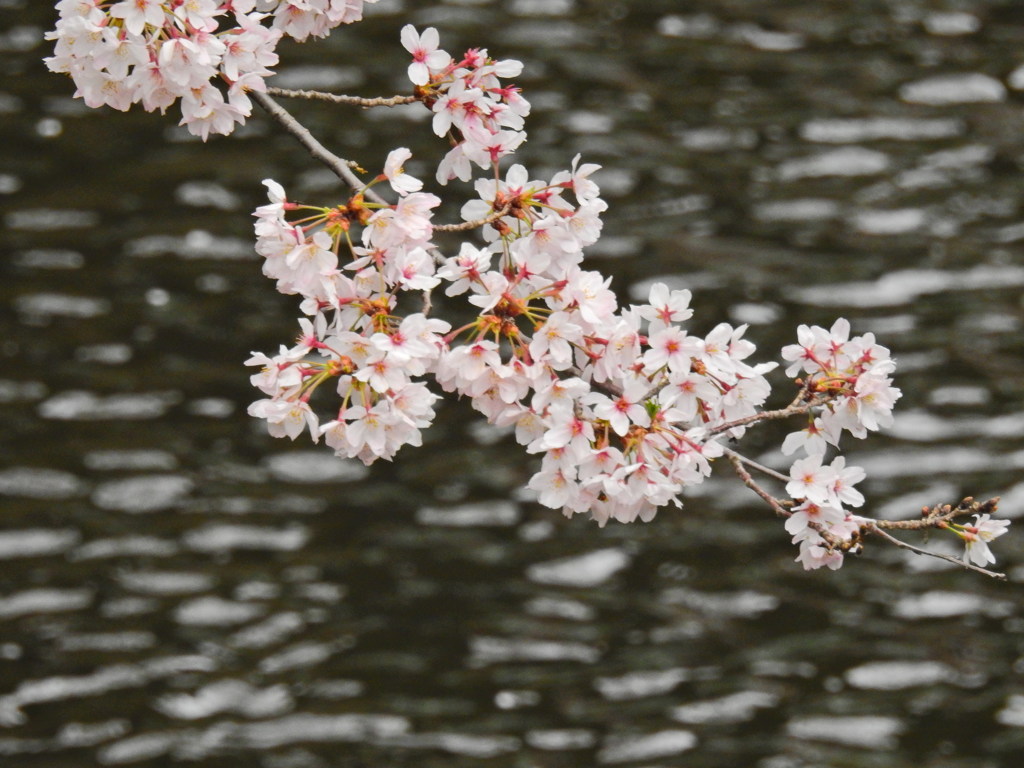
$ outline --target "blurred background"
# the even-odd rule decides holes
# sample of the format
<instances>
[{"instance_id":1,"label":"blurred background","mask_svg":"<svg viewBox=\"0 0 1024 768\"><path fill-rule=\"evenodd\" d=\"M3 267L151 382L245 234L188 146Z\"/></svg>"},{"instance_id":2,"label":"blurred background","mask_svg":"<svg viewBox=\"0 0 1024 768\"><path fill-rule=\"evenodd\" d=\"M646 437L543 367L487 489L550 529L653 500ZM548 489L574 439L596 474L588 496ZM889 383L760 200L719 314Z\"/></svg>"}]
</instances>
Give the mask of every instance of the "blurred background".
<instances>
[{"instance_id":1,"label":"blurred background","mask_svg":"<svg viewBox=\"0 0 1024 768\"><path fill-rule=\"evenodd\" d=\"M71 98L73 83L43 69L54 12L45 1L0 0L0 506L0 763L21 768L107 765L293 768L652 766L791 768L1015 768L1024 753L1024 557L1016 528L994 546L1008 584L873 543L839 572L802 572L782 525L726 472L648 525L598 527L540 507L521 491L536 462L458 403L446 402L423 447L371 468L335 459L325 447L270 439L244 411L255 396L242 361L294 337L296 302L274 292L252 251L251 214L271 176L295 198L324 205L341 199L338 181L259 113L237 135L200 144L174 125L178 117L90 110ZM518 155L536 179L566 167L575 153L605 166L598 179L612 208L589 265L610 274L623 301L642 299L654 279L695 291L694 333L724 321L749 324L759 361L774 359L800 323L830 324L840 314L893 349L903 393L895 428L866 442L846 440L848 462L867 468L868 515L913 516L922 505L1000 494L1005 517L1024 514L1024 346L1021 342L1024 220L1024 10L1014 0L692 0L453 0L427 3L380 0L364 22L308 46L284 46L276 85L375 96L406 90L402 24L436 25L448 51L477 46L524 61L530 139ZM429 179L442 150L421 108L374 112L289 101L288 105L329 147L372 170L395 145L413 148L409 171ZM749 434L747 454L781 467L780 428ZM958 554L953 539L914 542Z\"/></svg>"}]
</instances>

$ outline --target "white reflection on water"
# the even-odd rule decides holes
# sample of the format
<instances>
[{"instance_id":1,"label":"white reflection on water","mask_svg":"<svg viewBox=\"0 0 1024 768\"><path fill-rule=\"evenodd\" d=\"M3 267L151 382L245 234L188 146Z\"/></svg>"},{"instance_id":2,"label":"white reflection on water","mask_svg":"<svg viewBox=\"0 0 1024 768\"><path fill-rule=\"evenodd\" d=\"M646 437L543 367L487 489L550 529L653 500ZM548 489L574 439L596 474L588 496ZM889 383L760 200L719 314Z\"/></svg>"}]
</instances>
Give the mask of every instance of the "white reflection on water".
<instances>
[{"instance_id":1,"label":"white reflection on water","mask_svg":"<svg viewBox=\"0 0 1024 768\"><path fill-rule=\"evenodd\" d=\"M130 535L119 538L105 538L95 539L84 544L70 553L69 559L73 561L133 556L166 557L173 555L179 551L179 547L175 542L153 536L135 535Z\"/></svg>"},{"instance_id":2,"label":"white reflection on water","mask_svg":"<svg viewBox=\"0 0 1024 768\"><path fill-rule=\"evenodd\" d=\"M14 302L15 309L23 316L26 323L37 324L44 322L53 317L62 317L84 319L95 317L109 313L112 305L107 299L48 292L25 295L17 297Z\"/></svg>"},{"instance_id":3,"label":"white reflection on water","mask_svg":"<svg viewBox=\"0 0 1024 768\"><path fill-rule=\"evenodd\" d=\"M952 292L1000 288L1010 288L1024 285L1024 267L1012 266L982 265L965 270L951 271L918 269L891 271L874 281L835 283L829 285L787 288L785 293L794 301L812 305L836 307L859 307L902 306L923 295L944 292Z\"/></svg>"},{"instance_id":4,"label":"white reflection on water","mask_svg":"<svg viewBox=\"0 0 1024 768\"><path fill-rule=\"evenodd\" d=\"M269 717L281 715L293 707L294 701L283 684L260 689L240 680L226 679L201 687L193 693L169 694L159 697L153 704L154 708L172 718L183 720L195 720L226 712L236 713L248 717Z\"/></svg>"},{"instance_id":5,"label":"white reflection on water","mask_svg":"<svg viewBox=\"0 0 1024 768\"><path fill-rule=\"evenodd\" d=\"M262 605L232 601L213 596L194 598L179 605L174 612L174 618L179 624L204 627L229 626L245 623L263 614L266 608Z\"/></svg>"},{"instance_id":6,"label":"white reflection on water","mask_svg":"<svg viewBox=\"0 0 1024 768\"><path fill-rule=\"evenodd\" d=\"M92 602L94 593L89 589L72 589L38 588L22 591L0 598L0 620L17 618L23 616L81 610L89 606Z\"/></svg>"},{"instance_id":7,"label":"white reflection on water","mask_svg":"<svg viewBox=\"0 0 1024 768\"><path fill-rule=\"evenodd\" d=\"M365 478L370 470L357 460L340 458L327 451L319 450L299 450L279 453L265 457L263 463L275 480L294 483L321 483L354 482Z\"/></svg>"},{"instance_id":8,"label":"white reflection on water","mask_svg":"<svg viewBox=\"0 0 1024 768\"><path fill-rule=\"evenodd\" d=\"M80 495L85 491L86 484L71 472L40 467L11 467L0 472L0 495L42 499L65 499Z\"/></svg>"},{"instance_id":9,"label":"white reflection on water","mask_svg":"<svg viewBox=\"0 0 1024 768\"><path fill-rule=\"evenodd\" d=\"M955 683L957 674L953 668L941 662L929 661L879 661L864 664L846 671L844 676L848 684L857 688L876 690L896 690L945 682Z\"/></svg>"},{"instance_id":10,"label":"white reflection on water","mask_svg":"<svg viewBox=\"0 0 1024 768\"><path fill-rule=\"evenodd\" d=\"M789 160L782 163L774 170L779 180L785 182L807 178L828 177L847 177L878 174L888 169L891 163L890 158L884 153L860 147L846 147L827 151L801 158Z\"/></svg>"},{"instance_id":11,"label":"white reflection on water","mask_svg":"<svg viewBox=\"0 0 1024 768\"><path fill-rule=\"evenodd\" d=\"M1013 604L1007 601L994 600L979 594L934 590L918 595L910 595L898 599L891 607L892 614L903 619L916 619L945 618L976 614L980 614L997 617L1010 615L1013 611Z\"/></svg>"},{"instance_id":12,"label":"white reflection on water","mask_svg":"<svg viewBox=\"0 0 1024 768\"><path fill-rule=\"evenodd\" d=\"M63 553L79 542L81 535L77 529L53 529L37 528L31 529L11 530L0 532L0 560L19 557L35 557Z\"/></svg>"},{"instance_id":13,"label":"white reflection on water","mask_svg":"<svg viewBox=\"0 0 1024 768\"><path fill-rule=\"evenodd\" d=\"M527 569L527 578L534 582L551 585L582 587L593 587L602 584L630 564L631 558L623 549L609 548L595 551L582 555L534 564Z\"/></svg>"},{"instance_id":14,"label":"white reflection on water","mask_svg":"<svg viewBox=\"0 0 1024 768\"><path fill-rule=\"evenodd\" d=\"M120 511L131 513L152 513L175 507L194 487L193 481L187 477L175 475L146 475L102 483L97 486L91 497L93 504L102 509Z\"/></svg>"},{"instance_id":15,"label":"white reflection on water","mask_svg":"<svg viewBox=\"0 0 1024 768\"><path fill-rule=\"evenodd\" d=\"M566 642L531 639L504 638L485 636L476 636L469 639L470 654L467 664L471 668L514 661L534 661L539 662L562 661L572 661L592 664L600 658L602 652L596 647L578 642Z\"/></svg>"},{"instance_id":16,"label":"white reflection on water","mask_svg":"<svg viewBox=\"0 0 1024 768\"><path fill-rule=\"evenodd\" d=\"M760 709L771 708L779 703L781 697L766 691L742 691L715 699L694 702L675 707L669 713L672 718L680 722L691 725L714 723L739 723L752 719Z\"/></svg>"},{"instance_id":17,"label":"white reflection on water","mask_svg":"<svg viewBox=\"0 0 1024 768\"><path fill-rule=\"evenodd\" d=\"M906 728L899 718L876 716L852 716L842 717L816 716L814 717L794 718L787 723L786 730L793 738L828 742L868 749L894 749L898 743L898 737Z\"/></svg>"},{"instance_id":18,"label":"white reflection on water","mask_svg":"<svg viewBox=\"0 0 1024 768\"><path fill-rule=\"evenodd\" d=\"M680 684L694 678L694 672L686 668L670 668L662 670L638 671L618 677L599 677L594 680L594 686L606 700L613 701L634 700L668 693ZM707 678L709 670L702 670L698 676Z\"/></svg>"},{"instance_id":19,"label":"white reflection on water","mask_svg":"<svg viewBox=\"0 0 1024 768\"><path fill-rule=\"evenodd\" d=\"M907 102L935 106L1003 101L1007 94L1005 86L997 79L981 73L966 73L964 74L943 75L927 78L903 85L899 92L900 98Z\"/></svg>"},{"instance_id":20,"label":"white reflection on water","mask_svg":"<svg viewBox=\"0 0 1024 768\"><path fill-rule=\"evenodd\" d=\"M484 502L469 503L449 508L425 507L416 511L416 521L422 525L445 526L451 527L494 526L500 527L514 525L519 522L521 514L519 505L513 502L497 499Z\"/></svg>"},{"instance_id":21,"label":"white reflection on water","mask_svg":"<svg viewBox=\"0 0 1024 768\"><path fill-rule=\"evenodd\" d=\"M181 539L187 549L198 552L223 552L238 550L293 551L303 547L310 538L310 530L305 526L293 524L283 528L243 525L221 524L212 524L187 531Z\"/></svg>"},{"instance_id":22,"label":"white reflection on water","mask_svg":"<svg viewBox=\"0 0 1024 768\"><path fill-rule=\"evenodd\" d=\"M56 394L39 405L39 415L45 419L76 421L81 420L119 420L154 419L164 415L167 409L181 400L181 393L172 391L166 392L121 394L103 396L90 392L79 390L72 390Z\"/></svg>"},{"instance_id":23,"label":"white reflection on water","mask_svg":"<svg viewBox=\"0 0 1024 768\"><path fill-rule=\"evenodd\" d=\"M607 738L596 756L601 764L613 764L666 757L689 751L697 746L697 737L690 731L670 729L640 736L616 736Z\"/></svg>"}]
</instances>

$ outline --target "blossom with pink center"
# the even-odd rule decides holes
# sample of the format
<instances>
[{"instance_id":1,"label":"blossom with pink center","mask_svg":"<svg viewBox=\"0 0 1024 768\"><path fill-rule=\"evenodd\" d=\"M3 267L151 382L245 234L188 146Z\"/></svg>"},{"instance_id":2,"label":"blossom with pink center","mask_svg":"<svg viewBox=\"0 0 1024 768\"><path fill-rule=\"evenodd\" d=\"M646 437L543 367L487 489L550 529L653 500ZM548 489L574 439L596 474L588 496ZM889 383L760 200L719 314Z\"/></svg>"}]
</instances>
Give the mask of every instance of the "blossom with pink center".
<instances>
[{"instance_id":1,"label":"blossom with pink center","mask_svg":"<svg viewBox=\"0 0 1024 768\"><path fill-rule=\"evenodd\" d=\"M501 365L501 359L498 350L498 346L495 342L485 339L456 347L443 356L439 364L438 376L443 386L446 379L454 381L458 387L464 386L484 375L488 368Z\"/></svg>"},{"instance_id":2,"label":"blossom with pink center","mask_svg":"<svg viewBox=\"0 0 1024 768\"><path fill-rule=\"evenodd\" d=\"M552 185L562 185L573 190L574 195L582 202L588 202L597 198L600 191L598 185L588 177L602 167L598 165L590 163L579 166L581 155L577 154L573 158L570 171L559 171L552 179Z\"/></svg>"},{"instance_id":3,"label":"blossom with pink center","mask_svg":"<svg viewBox=\"0 0 1024 768\"><path fill-rule=\"evenodd\" d=\"M648 343L650 348L643 354L644 372L650 374L667 367L669 371L682 372L690 370L690 358L702 355L705 346L700 339L690 336L683 330L675 326L666 326L649 336Z\"/></svg>"},{"instance_id":4,"label":"blossom with pink center","mask_svg":"<svg viewBox=\"0 0 1024 768\"><path fill-rule=\"evenodd\" d=\"M457 256L448 258L443 266L438 269L436 273L437 277L452 282L445 290L445 295L452 297L463 293L470 288L474 282L479 282L482 274L489 270L493 254L475 247L469 243L463 243Z\"/></svg>"},{"instance_id":5,"label":"blossom with pink center","mask_svg":"<svg viewBox=\"0 0 1024 768\"><path fill-rule=\"evenodd\" d=\"M408 383L408 377L406 369L400 361L385 353L379 353L366 361L363 367L354 374L355 379L368 383L371 388L380 393L385 393L391 390L400 388Z\"/></svg>"},{"instance_id":6,"label":"blossom with pink center","mask_svg":"<svg viewBox=\"0 0 1024 768\"><path fill-rule=\"evenodd\" d=\"M786 485L786 492L794 499L804 499L815 504L824 505L829 504L831 490L835 480L835 472L831 466L822 466L822 457L814 455L794 462L790 470L791 481Z\"/></svg>"},{"instance_id":7,"label":"blossom with pink center","mask_svg":"<svg viewBox=\"0 0 1024 768\"><path fill-rule=\"evenodd\" d=\"M786 370L786 375L792 377L802 370L807 373L813 373L821 370L821 363L831 354L831 339L828 332L817 326L811 327L801 324L798 328L798 343L784 347L781 352L782 358L792 363Z\"/></svg>"},{"instance_id":8,"label":"blossom with pink center","mask_svg":"<svg viewBox=\"0 0 1024 768\"><path fill-rule=\"evenodd\" d=\"M832 461L830 467L835 475L830 489L831 501L835 506L846 505L852 507L859 507L863 505L865 500L863 495L852 486L866 478L866 473L863 468L854 466L845 467L845 457L839 456Z\"/></svg>"},{"instance_id":9,"label":"blossom with pink center","mask_svg":"<svg viewBox=\"0 0 1024 768\"><path fill-rule=\"evenodd\" d=\"M403 251L399 251L389 263L386 277L403 290L423 291L432 289L442 282L434 274L435 268L434 261L428 252L422 246Z\"/></svg>"},{"instance_id":10,"label":"blossom with pink center","mask_svg":"<svg viewBox=\"0 0 1024 768\"><path fill-rule=\"evenodd\" d=\"M827 504L818 504L806 500L803 504L793 508L791 516L786 520L785 528L790 534L797 535L816 525L827 530L831 525L842 523L845 518L845 514L842 510Z\"/></svg>"},{"instance_id":11,"label":"blossom with pink center","mask_svg":"<svg viewBox=\"0 0 1024 768\"><path fill-rule=\"evenodd\" d=\"M649 295L649 303L638 308L641 316L651 322L651 334L673 324L683 322L691 317L693 313L689 306L692 296L689 290L670 290L665 283L658 282L652 285Z\"/></svg>"},{"instance_id":12,"label":"blossom with pink center","mask_svg":"<svg viewBox=\"0 0 1024 768\"><path fill-rule=\"evenodd\" d=\"M583 419L570 407L552 408L545 420L549 423L549 428L543 436L528 447L527 451L531 453L544 452L559 448L567 448L575 454L581 456L588 454L595 437L592 423Z\"/></svg>"},{"instance_id":13,"label":"blossom with pink center","mask_svg":"<svg viewBox=\"0 0 1024 768\"><path fill-rule=\"evenodd\" d=\"M443 70L451 61L451 57L447 52L438 49L439 43L439 35L436 29L432 27L426 28L422 34L418 33L413 25L407 24L401 29L401 41L404 48L412 54L413 61L408 68L408 76L414 85L425 86L430 80L431 74Z\"/></svg>"},{"instance_id":14,"label":"blossom with pink center","mask_svg":"<svg viewBox=\"0 0 1024 768\"><path fill-rule=\"evenodd\" d=\"M473 136L474 140L466 142L464 149L465 156L482 168L486 169L492 167L502 158L514 152L527 139L527 134L522 131L498 130L494 132L487 132L481 136ZM464 123L464 127L469 127Z\"/></svg>"},{"instance_id":15,"label":"blossom with pink center","mask_svg":"<svg viewBox=\"0 0 1024 768\"><path fill-rule=\"evenodd\" d=\"M707 411L717 411L722 392L707 376L694 372L679 373L670 371L666 385L659 394L659 402L664 406L672 406L680 415L680 419L688 421L696 417L700 406L703 402Z\"/></svg>"},{"instance_id":16,"label":"blossom with pink center","mask_svg":"<svg viewBox=\"0 0 1024 768\"><path fill-rule=\"evenodd\" d=\"M592 393L583 399L592 406L595 416L608 422L614 432L621 436L626 435L631 425L635 424L645 428L651 425L650 416L643 402L650 393L650 384L642 379L630 379L625 383L621 394L613 398L601 393Z\"/></svg>"}]
</instances>

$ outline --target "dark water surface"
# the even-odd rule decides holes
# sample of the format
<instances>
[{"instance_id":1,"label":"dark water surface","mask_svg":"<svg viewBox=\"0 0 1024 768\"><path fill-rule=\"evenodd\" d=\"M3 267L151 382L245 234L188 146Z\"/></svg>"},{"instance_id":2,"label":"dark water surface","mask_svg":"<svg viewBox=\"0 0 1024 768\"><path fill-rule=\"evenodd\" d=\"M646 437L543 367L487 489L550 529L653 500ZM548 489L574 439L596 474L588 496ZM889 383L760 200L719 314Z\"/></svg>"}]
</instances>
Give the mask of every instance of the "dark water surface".
<instances>
[{"instance_id":1,"label":"dark water surface","mask_svg":"<svg viewBox=\"0 0 1024 768\"><path fill-rule=\"evenodd\" d=\"M0 203L3 217L0 312L0 765L57 768L103 765L500 767L535 768L600 765L789 768L1013 768L1024 765L1024 561L1015 529L995 546L1009 585L876 546L838 573L803 573L781 526L726 476L649 525L597 527L538 507L520 491L534 464L509 439L480 428L461 405L447 403L425 446L368 471L311 446L271 440L244 413L254 396L241 363L252 349L273 349L294 331L293 301L274 293L252 252L250 214L269 175L302 200L329 202L336 182L263 118L204 147L160 116L90 111L71 99L71 81L44 73L42 35L54 18L43 0L0 0ZM1007 517L1024 512L1024 305L1024 7L1010 0L725 1L463 0L430 4L381 0L369 20L322 43L289 49L277 84L382 96L403 87L402 23L436 24L449 50L477 44L527 63L521 83L535 107L522 157L537 178L566 165L576 151L606 167L600 180L612 207L592 264L613 274L621 297L639 297L655 277L695 289L698 333L723 320L749 323L763 361L793 339L795 326L844 315L894 349L904 398L890 434L849 448L849 462L867 467L870 513L892 517L965 494L1002 494ZM431 158L441 151L418 110L382 113L292 104L329 146L372 169L398 144ZM746 448L770 463L773 432Z\"/></svg>"}]
</instances>

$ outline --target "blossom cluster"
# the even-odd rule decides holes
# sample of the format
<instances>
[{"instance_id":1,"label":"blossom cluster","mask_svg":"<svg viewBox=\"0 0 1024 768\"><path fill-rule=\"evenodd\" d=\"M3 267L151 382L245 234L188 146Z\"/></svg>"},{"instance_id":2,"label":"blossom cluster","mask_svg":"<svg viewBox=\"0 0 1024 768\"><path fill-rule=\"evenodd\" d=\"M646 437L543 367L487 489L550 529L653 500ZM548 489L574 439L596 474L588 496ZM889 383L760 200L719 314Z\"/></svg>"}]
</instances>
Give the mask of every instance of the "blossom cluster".
<instances>
[{"instance_id":1,"label":"blossom cluster","mask_svg":"<svg viewBox=\"0 0 1024 768\"><path fill-rule=\"evenodd\" d=\"M530 105L516 86L502 85L500 78L517 77L522 70L522 63L516 60L492 60L485 49L470 49L458 60L439 47L439 36L435 28L428 28L420 35L412 25L406 25L401 32L402 45L414 56L407 73L418 95L433 112L432 128L437 136L450 138L453 145L438 167L436 179L442 185L455 178L468 182L472 177L472 163L487 171L495 166L499 159L514 152L526 139L523 120L529 113Z\"/></svg>"},{"instance_id":2,"label":"blossom cluster","mask_svg":"<svg viewBox=\"0 0 1024 768\"><path fill-rule=\"evenodd\" d=\"M140 102L145 110L164 112L180 98L181 124L205 140L210 133L229 134L250 115L252 106L247 91L266 91L265 78L273 74L270 68L278 64L276 45L285 34L301 41L311 36L324 36L336 25L361 20L364 2L373 3L377 0L122 0L110 3L99 0L60 0L56 6L60 15L56 28L45 37L56 41L55 54L45 60L50 70L71 75L79 95L89 107L107 106L123 111Z\"/></svg>"},{"instance_id":3,"label":"blossom cluster","mask_svg":"<svg viewBox=\"0 0 1024 768\"><path fill-rule=\"evenodd\" d=\"M271 357L255 353L249 363L263 367L252 381L269 396L253 404L249 413L267 420L273 434L295 436L307 429L315 439L323 434L338 453L371 461L392 456L403 443L419 444L419 430L431 422L433 397L416 378L431 373L443 389L465 397L494 424L513 426L517 440L542 458L541 469L529 482L543 504L571 513L588 513L599 522L649 520L664 504L676 503L685 485L701 482L711 471L710 460L722 454L717 436L739 436L746 428L729 423L755 414L771 389L763 376L775 364L748 365L754 345L742 338L745 328L721 324L702 338L681 327L690 316L690 292L655 284L646 303L621 310L604 276L580 268L584 247L597 239L604 204L590 176L598 167L576 164L547 181L530 180L524 166L514 164L503 181L477 181L481 204L494 212L510 211L490 224L492 242L480 248L469 242L435 268L429 213L440 199L412 189L419 185L397 163L408 154L403 148L391 154L383 175L401 197L396 205L373 209L361 194L335 208L314 208L287 202L280 186L268 181L272 203L257 210L257 250L265 257L264 270L284 292L303 295L302 335L297 344ZM447 323L415 313L401 318L398 306L402 291L430 289L443 283L448 297L465 294L477 317L453 333ZM342 402L337 414L322 424L308 403L313 390L333 377ZM352 246L347 264L337 255L356 225L361 225L361 246ZM310 210L314 215L289 222L288 213ZM480 205L466 204L462 216L475 217Z\"/></svg>"},{"instance_id":4,"label":"blossom cluster","mask_svg":"<svg viewBox=\"0 0 1024 768\"><path fill-rule=\"evenodd\" d=\"M475 198L462 206L462 219L482 228L484 242L463 242L455 256L443 257L434 241L433 211L441 202L403 169L411 153L403 147L390 152L382 172L342 205L319 207L289 202L279 184L267 180L271 203L256 210L257 251L265 257L264 270L282 292L303 296L300 340L272 357L256 352L248 362L263 369L251 379L267 396L249 407L277 436L324 438L337 454L371 462L392 457L403 444L421 444L421 430L433 422L435 397L423 379L431 375L443 389L466 399L492 423L510 428L528 453L540 455L540 469L527 483L541 503L570 515L588 514L598 522L647 520L711 474L713 460L725 454L724 439L739 438L757 420L771 389L765 377L777 364L748 362L756 347L743 337L747 327L721 323L703 337L689 331L691 293L655 283L646 303L620 307L606 277L583 268L584 249L599 239L606 205L592 176L599 166L579 162L545 180L531 179L525 166L514 164L501 179L498 159L520 143L525 101L499 77L519 72L519 62L492 62L484 52L470 51L458 63L440 48L436 29L418 33L410 24L402 30L402 44L414 56L408 73L423 102L434 111L435 133L449 132L455 146L437 173L440 183L470 172L469 158L495 175L474 181ZM792 465L786 490L792 498L786 524L805 568L840 567L844 549L866 520L846 511L865 503L855 486L866 474L839 455L826 464L825 454L845 430L859 438L892 422L891 410L900 393L890 382L895 363L871 334L850 338L849 322L840 319L830 330L800 326L797 343L781 350L807 404L808 426L785 439L783 453L803 452ZM447 298L464 296L474 315L458 328L418 312L406 315L410 291L430 292L442 285ZM340 399L338 410L321 419L309 404L314 391L330 380ZM983 522L956 530L976 551L999 532ZM387 180L398 199L395 204L368 202L368 188ZM498 140L484 151L487 135Z\"/></svg>"},{"instance_id":5,"label":"blossom cluster","mask_svg":"<svg viewBox=\"0 0 1024 768\"><path fill-rule=\"evenodd\" d=\"M865 472L860 467L846 467L844 457L838 456L829 465L824 463L828 446L837 446L844 429L859 438L892 423L892 409L901 392L892 385L891 374L895 367L888 349L877 344L872 333L850 339L850 324L840 317L830 329L801 325L798 329L798 343L783 348L781 357L791 363L786 372L788 376L806 375L805 387L809 397L825 397L822 406L810 412L805 428L787 436L782 447L783 454L790 455L801 449L806 457L793 462L786 490L794 500L803 502L793 509L785 526L801 549L798 559L807 568L826 566L835 569L842 564L843 553L829 542L848 540L859 530L862 520L846 511L846 507L861 507L865 498L853 486L865 478Z\"/></svg>"},{"instance_id":6,"label":"blossom cluster","mask_svg":"<svg viewBox=\"0 0 1024 768\"><path fill-rule=\"evenodd\" d=\"M271 435L295 438L307 428L315 440L322 436L339 455L357 457L367 463L392 456L403 444L421 444L420 429L432 423L434 396L418 378L434 369L445 343L440 335L451 329L449 323L417 313L401 318L394 314L399 292L430 289L439 283L428 249L432 249L431 210L441 202L435 195L411 190L420 184L402 170L400 163L410 153L402 148L390 154L384 175L402 197L396 206L371 207L360 194L341 207L319 208L288 203L283 187L268 179L270 203L256 210L257 252L264 257L264 274L276 280L279 292L302 295L301 310L314 320L300 319L302 334L295 345L269 357L256 352L247 363L264 367L251 381L269 397L251 405L250 414L267 420ZM322 423L308 402L318 387L332 379L342 402L335 417ZM361 246L352 246L345 264L338 258L342 244L350 244L352 227L361 228ZM297 210L311 213L292 223L286 216Z\"/></svg>"},{"instance_id":7,"label":"blossom cluster","mask_svg":"<svg viewBox=\"0 0 1024 768\"><path fill-rule=\"evenodd\" d=\"M574 162L546 179L534 179L520 163L500 174L500 161L525 142L524 120L531 106L505 78L518 76L521 62L491 60L486 50L471 49L457 60L441 48L438 32L406 25L401 33L415 98L433 112L432 130L453 145L436 170L436 182L473 181L474 165L485 171L460 212L466 223L443 230L482 232L446 257L435 241L434 210L443 202L403 169L412 152L402 147L390 152L381 170L342 202L324 206L295 203L276 181L266 180L269 202L255 210L256 250L280 292L300 297L299 337L270 356L256 351L246 363L261 368L250 380L265 395L248 408L277 437L322 439L339 455L364 461L390 460L403 445L420 445L439 398L427 381L466 399L494 425L509 428L527 452L540 457L540 468L528 483L540 502L569 516L586 513L599 523L646 521L710 475L714 461L728 453L738 469L745 460L723 444L769 416L762 408L772 390L765 377L777 364L749 362L756 347L743 337L747 327L721 323L702 336L689 329L691 293L655 282L644 303L621 307L605 276L583 268L584 250L600 238L605 204L593 176L599 166ZM281 36L303 40L362 17L363 0L62 0L50 69L70 74L87 105L128 109L133 102L163 112L180 98L183 124L199 136L229 132L252 111L248 91L265 91ZM799 326L797 343L781 350L800 393L794 405L769 417L805 414L806 425L786 438L781 450L794 458L785 488L792 501L781 502L743 478L782 513L805 568L837 567L870 521L849 511L865 504L856 486L866 474L838 455L825 462L845 431L859 438L890 424L900 391L892 386L893 361L871 334L850 338L850 324L841 318L830 328ZM941 521L966 544L965 558L981 567L995 560L988 546L1010 524L985 513L969 525ZM471 311L458 328L429 314L431 292L441 287L448 300L463 296ZM388 203L373 187L387 183L396 202Z\"/></svg>"}]
</instances>

